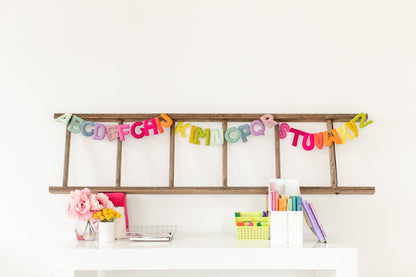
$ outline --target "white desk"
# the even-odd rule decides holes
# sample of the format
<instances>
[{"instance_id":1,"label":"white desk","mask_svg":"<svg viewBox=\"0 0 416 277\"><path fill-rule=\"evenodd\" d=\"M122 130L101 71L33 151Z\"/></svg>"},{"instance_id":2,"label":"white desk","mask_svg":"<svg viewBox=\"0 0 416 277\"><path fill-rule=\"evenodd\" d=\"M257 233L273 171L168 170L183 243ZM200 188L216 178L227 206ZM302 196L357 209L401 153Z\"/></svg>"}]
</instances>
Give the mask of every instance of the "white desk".
<instances>
[{"instance_id":1,"label":"white desk","mask_svg":"<svg viewBox=\"0 0 416 277\"><path fill-rule=\"evenodd\" d=\"M177 233L172 242L133 242L122 240L108 243L90 242L71 242L58 249L54 256L55 276L97 276L97 271L116 270L228 270L305 270L322 271L323 276L346 277L357 277L357 249L348 247L339 243L332 243L328 245L311 242L306 242L301 246L286 246L270 245L269 241L238 241L233 234L225 235L202 234L196 235Z\"/></svg>"}]
</instances>

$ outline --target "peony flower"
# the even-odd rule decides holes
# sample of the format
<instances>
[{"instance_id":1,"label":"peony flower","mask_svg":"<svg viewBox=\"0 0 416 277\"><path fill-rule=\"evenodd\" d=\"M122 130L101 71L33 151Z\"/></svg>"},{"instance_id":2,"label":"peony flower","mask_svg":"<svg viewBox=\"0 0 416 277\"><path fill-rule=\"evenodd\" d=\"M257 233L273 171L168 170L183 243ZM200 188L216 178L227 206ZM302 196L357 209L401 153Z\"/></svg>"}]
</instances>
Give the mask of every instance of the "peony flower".
<instances>
[{"instance_id":1,"label":"peony flower","mask_svg":"<svg viewBox=\"0 0 416 277\"><path fill-rule=\"evenodd\" d=\"M70 199L67 208L67 212L69 217L81 220L90 220L92 217L93 213L91 209L92 205L91 204L91 192L89 189L85 188L86 189L72 191L70 194Z\"/></svg>"},{"instance_id":2,"label":"peony flower","mask_svg":"<svg viewBox=\"0 0 416 277\"><path fill-rule=\"evenodd\" d=\"M113 203L109 200L108 196L102 193L92 194L88 187L82 190L71 191L70 195L70 199L67 206L67 213L70 218L86 221L93 219L93 214L102 209L107 208L112 208L114 207Z\"/></svg>"},{"instance_id":3,"label":"peony flower","mask_svg":"<svg viewBox=\"0 0 416 277\"><path fill-rule=\"evenodd\" d=\"M114 207L113 203L109 200L108 196L102 193L97 193L95 196L99 203L102 207L99 209L96 210L100 210L104 208L114 208Z\"/></svg>"}]
</instances>

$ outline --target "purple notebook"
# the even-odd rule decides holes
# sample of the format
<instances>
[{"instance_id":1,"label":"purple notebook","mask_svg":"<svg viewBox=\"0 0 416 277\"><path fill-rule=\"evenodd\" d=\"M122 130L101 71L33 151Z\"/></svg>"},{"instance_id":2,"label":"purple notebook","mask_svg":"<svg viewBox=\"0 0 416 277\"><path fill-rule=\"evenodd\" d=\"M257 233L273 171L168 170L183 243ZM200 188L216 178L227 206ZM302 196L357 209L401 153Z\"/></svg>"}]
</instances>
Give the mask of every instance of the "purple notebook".
<instances>
[{"instance_id":1,"label":"purple notebook","mask_svg":"<svg viewBox=\"0 0 416 277\"><path fill-rule=\"evenodd\" d=\"M321 231L326 242L328 242L328 239L323 227L318 217L315 209L312 203L309 203L309 205L314 216L318 224Z\"/></svg>"},{"instance_id":2,"label":"purple notebook","mask_svg":"<svg viewBox=\"0 0 416 277\"><path fill-rule=\"evenodd\" d=\"M325 239L322 233L318 224L308 203L306 200L303 200L303 206L306 213L312 225L314 231L317 237L320 242L325 242Z\"/></svg>"}]
</instances>

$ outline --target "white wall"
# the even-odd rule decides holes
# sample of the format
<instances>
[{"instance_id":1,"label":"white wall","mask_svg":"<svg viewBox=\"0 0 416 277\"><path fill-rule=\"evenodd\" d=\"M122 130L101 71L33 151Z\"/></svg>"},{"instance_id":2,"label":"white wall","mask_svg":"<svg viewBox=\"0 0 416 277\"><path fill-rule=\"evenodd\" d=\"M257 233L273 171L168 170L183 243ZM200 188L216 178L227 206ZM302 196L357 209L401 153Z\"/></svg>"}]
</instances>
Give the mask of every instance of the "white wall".
<instances>
[{"instance_id":1,"label":"white wall","mask_svg":"<svg viewBox=\"0 0 416 277\"><path fill-rule=\"evenodd\" d=\"M415 130L411 125L415 117L412 94L416 88L416 48L414 11L416 7L412 1L393 1L357 0L350 1L306 0L284 1L140 1L79 0L65 1L0 1L0 115L3 120L1 131L0 173L1 179L0 207L2 212L0 232L0 265L5 276L48 276L51 272L47 257L58 244L73 237L71 225L64 214L68 195L50 195L47 186L61 184L63 156L64 128L52 120L53 112L151 112L308 113L335 113L368 112L375 123L364 129L359 138L337 148L340 185L375 185L375 196L307 196L317 207L330 237L343 240L359 248L359 276L414 276L414 231L415 227L413 198L416 191L414 178ZM263 209L264 196L128 196L130 216L133 223L176 223L185 231L202 231L221 232L232 231L229 214L235 210ZM327 167L318 163L312 169L306 165L312 156L319 160L326 154L300 152L288 147L283 173L314 183L329 179L324 173ZM71 168L72 178L80 182L91 171L84 168ZM198 219L198 214L210 218L210 224ZM160 201L165 201L170 208L160 208ZM190 177L200 178L189 171ZM99 177L111 178L111 174ZM190 218L198 224L190 224Z\"/></svg>"}]
</instances>

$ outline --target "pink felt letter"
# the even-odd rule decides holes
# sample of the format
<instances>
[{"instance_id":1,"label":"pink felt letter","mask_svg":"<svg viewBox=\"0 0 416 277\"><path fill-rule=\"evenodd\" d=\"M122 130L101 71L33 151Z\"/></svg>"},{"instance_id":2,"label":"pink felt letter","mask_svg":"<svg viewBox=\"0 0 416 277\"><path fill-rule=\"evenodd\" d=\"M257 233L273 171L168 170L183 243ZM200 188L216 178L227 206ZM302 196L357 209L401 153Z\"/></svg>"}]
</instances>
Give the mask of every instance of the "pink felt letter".
<instances>
[{"instance_id":1,"label":"pink felt letter","mask_svg":"<svg viewBox=\"0 0 416 277\"><path fill-rule=\"evenodd\" d=\"M158 133L158 127L156 123L154 118L150 119L151 124L148 124L149 120L144 120L144 124L143 122L144 128L143 127L145 136L149 136L149 129L153 129L154 135L157 135Z\"/></svg>"},{"instance_id":2,"label":"pink felt letter","mask_svg":"<svg viewBox=\"0 0 416 277\"><path fill-rule=\"evenodd\" d=\"M304 135L302 143L303 148L307 151L311 151L314 147L315 145L314 138L314 134L306 133L304 133ZM307 145L307 140L309 136L309 145Z\"/></svg>"},{"instance_id":3,"label":"pink felt letter","mask_svg":"<svg viewBox=\"0 0 416 277\"><path fill-rule=\"evenodd\" d=\"M269 114L266 114L260 117L261 120L264 124L265 125L269 128L275 127L274 126L279 124L279 123L275 121L273 115Z\"/></svg>"},{"instance_id":4,"label":"pink felt letter","mask_svg":"<svg viewBox=\"0 0 416 277\"><path fill-rule=\"evenodd\" d=\"M129 130L124 131L124 129L130 129L130 125L128 124L124 124L122 125L117 125L117 127L119 134L120 141L124 141L125 139L125 135L131 134Z\"/></svg>"},{"instance_id":5,"label":"pink felt letter","mask_svg":"<svg viewBox=\"0 0 416 277\"><path fill-rule=\"evenodd\" d=\"M118 138L118 132L117 125L108 125L107 128L107 137L109 141L112 141Z\"/></svg>"},{"instance_id":6,"label":"pink felt letter","mask_svg":"<svg viewBox=\"0 0 416 277\"><path fill-rule=\"evenodd\" d=\"M292 128L291 127L290 132L293 132L294 133L294 137L292 143L293 146L297 146L298 141L298 137L299 135L303 135L306 133L302 131L297 129Z\"/></svg>"},{"instance_id":7,"label":"pink felt letter","mask_svg":"<svg viewBox=\"0 0 416 277\"><path fill-rule=\"evenodd\" d=\"M132 136L137 139L143 138L145 134L144 135L143 128L141 128L142 132L139 134L136 133L136 127L140 126L144 123L140 122L134 122L136 123L132 124L131 129L130 131Z\"/></svg>"},{"instance_id":8,"label":"pink felt letter","mask_svg":"<svg viewBox=\"0 0 416 277\"><path fill-rule=\"evenodd\" d=\"M279 133L280 139L283 139L287 137L287 132L290 131L291 128L290 127L287 123L284 123L280 124L280 135Z\"/></svg>"}]
</instances>

